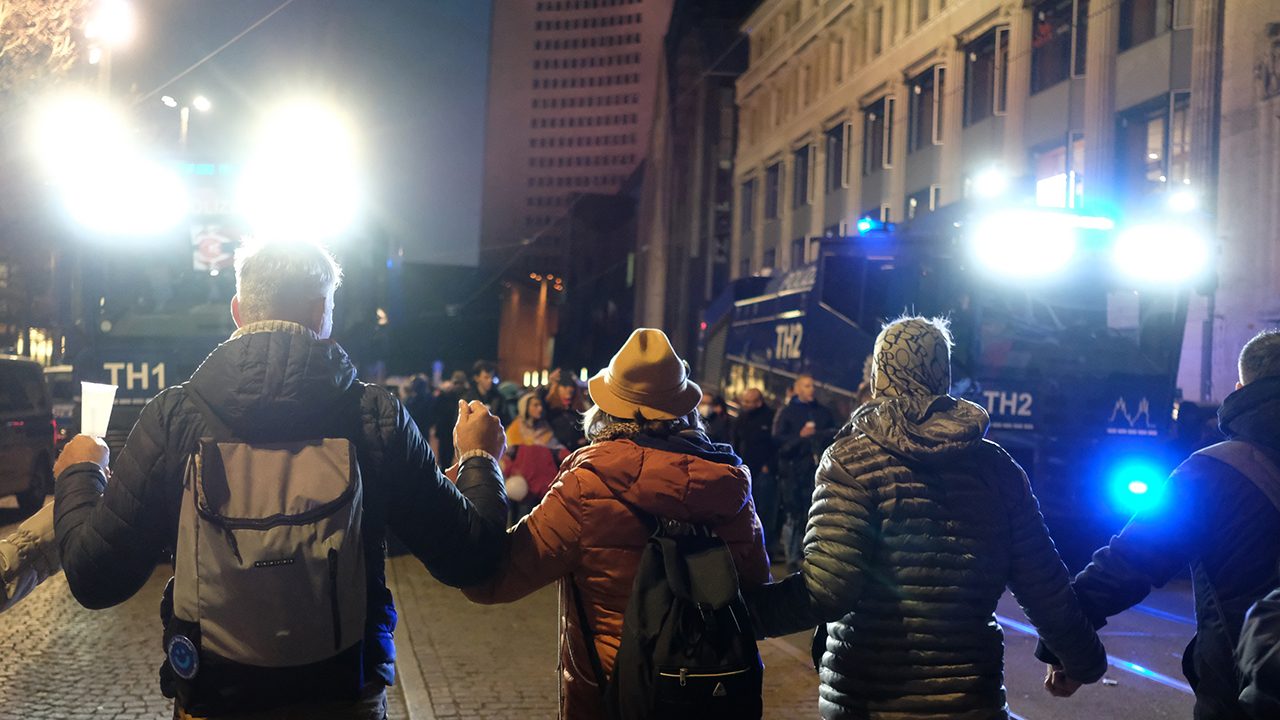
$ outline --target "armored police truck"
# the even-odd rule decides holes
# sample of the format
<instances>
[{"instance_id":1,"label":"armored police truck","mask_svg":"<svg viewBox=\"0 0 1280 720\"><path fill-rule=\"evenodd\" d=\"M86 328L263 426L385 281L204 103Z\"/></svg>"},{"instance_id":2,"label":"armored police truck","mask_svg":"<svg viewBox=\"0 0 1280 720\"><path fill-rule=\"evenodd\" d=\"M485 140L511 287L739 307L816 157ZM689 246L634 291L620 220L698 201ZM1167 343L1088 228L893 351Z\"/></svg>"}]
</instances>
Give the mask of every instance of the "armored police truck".
<instances>
[{"instance_id":1,"label":"armored police truck","mask_svg":"<svg viewBox=\"0 0 1280 720\"><path fill-rule=\"evenodd\" d=\"M1161 481L1178 460L1172 446L1175 388L1189 296L1209 260L1192 218L1122 224L1113 218L1063 210L1011 206L981 214L964 201L900 228L865 218L857 222L857 235L822 239L814 261L773 277L736 280L708 310L703 341L703 377L717 378L729 398L749 387L761 387L776 406L797 374L812 374L822 400L842 415L850 410L876 335L883 324L905 313L949 317L955 340L952 393L985 407L991 418L990 437L1005 447L1029 474L1050 523L1060 529L1094 527L1080 542L1087 545L1118 526L1137 505L1159 502Z\"/></svg>"}]
</instances>

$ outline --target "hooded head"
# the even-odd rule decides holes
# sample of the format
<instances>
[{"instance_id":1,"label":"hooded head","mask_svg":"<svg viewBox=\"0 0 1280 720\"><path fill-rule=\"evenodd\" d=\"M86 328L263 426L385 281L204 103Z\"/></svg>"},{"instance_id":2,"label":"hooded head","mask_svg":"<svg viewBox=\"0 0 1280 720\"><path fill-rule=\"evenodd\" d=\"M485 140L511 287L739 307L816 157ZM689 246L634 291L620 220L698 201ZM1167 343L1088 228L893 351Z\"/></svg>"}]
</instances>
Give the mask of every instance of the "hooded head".
<instances>
[{"instance_id":1,"label":"hooded head","mask_svg":"<svg viewBox=\"0 0 1280 720\"><path fill-rule=\"evenodd\" d=\"M873 353L871 387L873 397L928 397L948 394L951 385L950 350L953 342L946 319L907 316L887 324L877 337Z\"/></svg>"}]
</instances>

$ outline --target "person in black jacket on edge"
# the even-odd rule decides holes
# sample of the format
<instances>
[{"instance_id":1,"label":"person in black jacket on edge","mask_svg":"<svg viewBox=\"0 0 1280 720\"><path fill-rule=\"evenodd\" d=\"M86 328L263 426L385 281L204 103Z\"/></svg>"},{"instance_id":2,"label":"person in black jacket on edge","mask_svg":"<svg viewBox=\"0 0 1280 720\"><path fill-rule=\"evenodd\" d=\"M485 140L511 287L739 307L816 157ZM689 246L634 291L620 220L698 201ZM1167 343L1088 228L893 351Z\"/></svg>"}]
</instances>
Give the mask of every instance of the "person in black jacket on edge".
<instances>
[{"instance_id":1,"label":"person in black jacket on edge","mask_svg":"<svg viewBox=\"0 0 1280 720\"><path fill-rule=\"evenodd\" d=\"M831 441L837 429L832 412L816 401L814 378L807 374L801 374L793 382L793 395L788 403L780 409L774 421L773 436L779 461L779 480L781 509L785 516L782 537L788 572L798 572L801 562L801 549L814 488L814 473L817 467L817 459Z\"/></svg>"},{"instance_id":2,"label":"person in black jacket on edge","mask_svg":"<svg viewBox=\"0 0 1280 720\"><path fill-rule=\"evenodd\" d=\"M1228 440L1195 453L1174 470L1164 486L1161 505L1137 513L1073 581L1075 592L1094 625L1100 629L1110 617L1141 602L1153 587L1161 586L1190 566L1196 607L1197 631L1182 656L1183 671L1195 693L1195 720L1242 720L1248 717L1238 698L1240 691L1233 658L1247 609L1280 584L1280 508L1280 481L1275 466L1280 464L1280 332L1272 330L1257 335L1244 346L1239 357L1239 383L1219 409L1219 427ZM1046 683L1060 694L1073 693L1077 685L1069 673L1055 666L1057 658L1042 646L1036 654L1051 665Z\"/></svg>"},{"instance_id":3,"label":"person in black jacket on edge","mask_svg":"<svg viewBox=\"0 0 1280 720\"><path fill-rule=\"evenodd\" d=\"M161 551L175 547L185 467L201 437L211 435L197 402L244 442L265 443L343 436L353 442L363 483L363 521L367 598L364 641L328 661L297 668L259 668L219 676L218 696L239 698L228 716L386 718L385 687L393 683L395 607L385 581L385 543L389 529L441 582L459 587L481 584L495 571L503 553L508 508L498 462L505 445L501 423L477 403L460 407L455 434L459 453L457 485L445 478L405 408L384 389L356 381L356 370L341 347L328 339L340 269L327 251L305 242L242 247L236 262L237 294L230 305L238 330L208 356L187 383L166 389L146 405L107 478L105 444L83 435L73 439L56 462L55 532L70 590L80 603L91 610L117 605L134 595L152 574ZM167 661L161 668L161 688L171 698L176 684L175 671ZM335 681L335 663L358 674ZM171 609L171 583L162 606ZM191 717L180 705L174 717Z\"/></svg>"}]
</instances>

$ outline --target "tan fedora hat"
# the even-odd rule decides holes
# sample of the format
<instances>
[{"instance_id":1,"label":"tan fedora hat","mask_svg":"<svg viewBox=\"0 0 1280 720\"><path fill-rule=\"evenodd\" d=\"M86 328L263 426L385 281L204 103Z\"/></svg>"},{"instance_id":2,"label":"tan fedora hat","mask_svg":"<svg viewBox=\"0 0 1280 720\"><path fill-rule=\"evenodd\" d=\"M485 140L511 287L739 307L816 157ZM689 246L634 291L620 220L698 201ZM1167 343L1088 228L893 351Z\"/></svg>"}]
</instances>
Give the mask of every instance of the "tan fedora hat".
<instances>
[{"instance_id":1,"label":"tan fedora hat","mask_svg":"<svg viewBox=\"0 0 1280 720\"><path fill-rule=\"evenodd\" d=\"M606 413L616 418L631 419L638 413L648 420L669 420L686 416L698 406L702 396L701 388L689 378L686 365L676 354L667 336L659 329L641 328L634 331L608 365L590 380L588 386L592 400Z\"/></svg>"}]
</instances>

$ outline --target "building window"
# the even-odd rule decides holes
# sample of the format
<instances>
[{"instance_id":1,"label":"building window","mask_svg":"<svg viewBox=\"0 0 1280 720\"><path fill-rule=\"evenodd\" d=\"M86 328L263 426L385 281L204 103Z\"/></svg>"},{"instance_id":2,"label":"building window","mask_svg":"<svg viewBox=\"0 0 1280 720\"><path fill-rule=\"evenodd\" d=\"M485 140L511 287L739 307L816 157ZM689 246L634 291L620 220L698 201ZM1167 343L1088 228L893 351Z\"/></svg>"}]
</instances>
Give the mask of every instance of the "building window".
<instances>
[{"instance_id":1,"label":"building window","mask_svg":"<svg viewBox=\"0 0 1280 720\"><path fill-rule=\"evenodd\" d=\"M740 205L740 236L746 238L753 236L754 208L756 181L752 179L743 183L741 188Z\"/></svg>"},{"instance_id":2,"label":"building window","mask_svg":"<svg viewBox=\"0 0 1280 720\"><path fill-rule=\"evenodd\" d=\"M923 24L928 20L931 0L915 0L917 9L916 20L917 27Z\"/></svg>"},{"instance_id":3,"label":"building window","mask_svg":"<svg viewBox=\"0 0 1280 720\"><path fill-rule=\"evenodd\" d=\"M945 95L945 68L935 65L916 77L910 82L909 135L908 152L913 152L923 147L941 144L942 108L942 100Z\"/></svg>"},{"instance_id":4,"label":"building window","mask_svg":"<svg viewBox=\"0 0 1280 720\"><path fill-rule=\"evenodd\" d=\"M1002 26L991 30L969 44L966 48L965 114L964 125L968 127L996 114L1002 114L1005 110L1007 94L1007 65L1009 46L1007 26Z\"/></svg>"},{"instance_id":5,"label":"building window","mask_svg":"<svg viewBox=\"0 0 1280 720\"><path fill-rule=\"evenodd\" d=\"M810 146L806 144L793 152L793 192L792 204L795 209L810 203L810 174L811 169Z\"/></svg>"},{"instance_id":6,"label":"building window","mask_svg":"<svg viewBox=\"0 0 1280 720\"><path fill-rule=\"evenodd\" d=\"M1083 17L1087 19L1087 2L1081 2L1082 8L1078 8L1076 0L1045 0L1037 5L1033 11L1031 71L1031 93L1035 94L1049 88L1066 79L1072 74L1072 64L1074 59L1079 70L1083 70L1084 48L1084 34L1076 29L1074 21L1078 10L1083 10ZM1074 42L1078 34L1080 41L1078 45Z\"/></svg>"},{"instance_id":7,"label":"building window","mask_svg":"<svg viewBox=\"0 0 1280 720\"><path fill-rule=\"evenodd\" d=\"M776 256L777 254L776 249L770 248L763 253L762 268L773 268L776 264Z\"/></svg>"},{"instance_id":8,"label":"building window","mask_svg":"<svg viewBox=\"0 0 1280 720\"><path fill-rule=\"evenodd\" d=\"M843 38L838 38L831 44L831 63L833 84L837 85L843 82L844 78L845 60L845 43Z\"/></svg>"},{"instance_id":9,"label":"building window","mask_svg":"<svg viewBox=\"0 0 1280 720\"><path fill-rule=\"evenodd\" d=\"M826 157L825 188L827 192L832 192L849 186L848 164L846 154L850 124L845 121L828 130L825 135Z\"/></svg>"},{"instance_id":10,"label":"building window","mask_svg":"<svg viewBox=\"0 0 1280 720\"><path fill-rule=\"evenodd\" d=\"M790 267L793 268L799 267L805 263L805 242L803 238L800 238L791 240L790 253Z\"/></svg>"},{"instance_id":11,"label":"building window","mask_svg":"<svg viewBox=\"0 0 1280 720\"><path fill-rule=\"evenodd\" d=\"M888 136L891 131L886 121L886 112L888 108L890 98L882 98L864 110L863 176L867 176L886 167L887 157L885 150L888 143Z\"/></svg>"},{"instance_id":12,"label":"building window","mask_svg":"<svg viewBox=\"0 0 1280 720\"><path fill-rule=\"evenodd\" d=\"M906 197L906 220L910 222L920 215L931 213L933 212L931 188L925 187L924 190L919 190L912 193Z\"/></svg>"},{"instance_id":13,"label":"building window","mask_svg":"<svg viewBox=\"0 0 1280 720\"><path fill-rule=\"evenodd\" d=\"M766 221L778 218L780 184L781 178L781 162L776 162L766 168L764 194L764 213Z\"/></svg>"},{"instance_id":14,"label":"building window","mask_svg":"<svg viewBox=\"0 0 1280 720\"><path fill-rule=\"evenodd\" d=\"M1190 93L1178 92L1171 96L1123 114L1119 117L1117 142L1118 174L1126 197L1135 200L1151 193L1164 191L1170 188L1190 184L1189 161L1190 144L1188 114Z\"/></svg>"},{"instance_id":15,"label":"building window","mask_svg":"<svg viewBox=\"0 0 1280 720\"><path fill-rule=\"evenodd\" d=\"M870 23L868 25L868 32L870 36L868 45L872 48L872 57L877 57L883 52L884 12L883 7L877 7L872 11Z\"/></svg>"},{"instance_id":16,"label":"building window","mask_svg":"<svg viewBox=\"0 0 1280 720\"><path fill-rule=\"evenodd\" d=\"M1120 0L1119 50L1124 51L1152 39L1162 30L1168 27L1169 19L1167 11L1167 0L1160 2L1156 0Z\"/></svg>"},{"instance_id":17,"label":"building window","mask_svg":"<svg viewBox=\"0 0 1280 720\"><path fill-rule=\"evenodd\" d=\"M1083 168L1084 160L1084 140L1081 134L1073 133L1067 142L1042 149L1033 153L1032 163L1035 183L1036 204L1041 207L1064 208L1082 207L1084 188Z\"/></svg>"}]
</instances>

